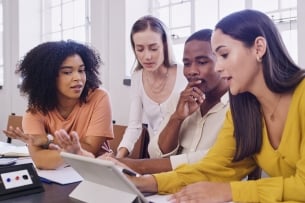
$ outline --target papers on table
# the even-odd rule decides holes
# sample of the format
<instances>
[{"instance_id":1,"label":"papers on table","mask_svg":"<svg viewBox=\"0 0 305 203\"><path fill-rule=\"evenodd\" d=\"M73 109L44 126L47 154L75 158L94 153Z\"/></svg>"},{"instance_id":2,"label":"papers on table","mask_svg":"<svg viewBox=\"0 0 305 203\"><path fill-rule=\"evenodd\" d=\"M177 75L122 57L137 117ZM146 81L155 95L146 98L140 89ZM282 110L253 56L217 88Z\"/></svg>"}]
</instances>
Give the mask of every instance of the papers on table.
<instances>
[{"instance_id":1,"label":"papers on table","mask_svg":"<svg viewBox=\"0 0 305 203\"><path fill-rule=\"evenodd\" d=\"M150 202L166 203L169 202L168 199L170 196L171 195L164 195L154 194L156 195L146 196L146 197L149 201Z\"/></svg>"},{"instance_id":2,"label":"papers on table","mask_svg":"<svg viewBox=\"0 0 305 203\"><path fill-rule=\"evenodd\" d=\"M70 166L66 165L54 170L44 170L36 169L38 174L42 179L40 179L44 182L49 183L54 182L60 184L68 184L82 181L84 179Z\"/></svg>"},{"instance_id":3,"label":"papers on table","mask_svg":"<svg viewBox=\"0 0 305 203\"><path fill-rule=\"evenodd\" d=\"M20 157L29 156L29 154L27 146L16 146L8 143L2 142L0 142L0 157Z\"/></svg>"},{"instance_id":4,"label":"papers on table","mask_svg":"<svg viewBox=\"0 0 305 203\"><path fill-rule=\"evenodd\" d=\"M83 180L83 179L72 167L65 165L62 166L55 170L41 170L36 168L37 174L41 177L44 182L53 182L61 184L66 184L78 182ZM25 159L21 157L30 157L27 146L15 146L15 145L3 142L0 142L0 158L3 157L20 157L22 158L18 159L17 164L21 164L31 162L33 161L30 159Z\"/></svg>"}]
</instances>

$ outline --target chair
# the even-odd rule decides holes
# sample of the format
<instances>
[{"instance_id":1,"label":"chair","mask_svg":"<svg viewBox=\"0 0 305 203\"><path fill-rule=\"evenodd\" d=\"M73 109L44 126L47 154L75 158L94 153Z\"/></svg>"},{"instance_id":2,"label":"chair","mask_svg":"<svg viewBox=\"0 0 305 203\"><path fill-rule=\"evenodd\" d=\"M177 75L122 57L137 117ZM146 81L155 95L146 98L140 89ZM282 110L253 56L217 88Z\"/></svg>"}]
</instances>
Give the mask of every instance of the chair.
<instances>
[{"instance_id":1,"label":"chair","mask_svg":"<svg viewBox=\"0 0 305 203\"><path fill-rule=\"evenodd\" d=\"M9 126L11 126L15 128L18 127L21 129L22 129L22 116L15 115L15 113L12 113L12 114L8 116L7 129L8 131ZM7 143L11 143L12 141L12 139L8 137L7 139Z\"/></svg>"},{"instance_id":2,"label":"chair","mask_svg":"<svg viewBox=\"0 0 305 203\"><path fill-rule=\"evenodd\" d=\"M148 132L147 127L144 123L142 129L142 131L141 135L135 144L134 148L132 152L128 157L136 159L147 158L149 158L147 149L149 141L149 136ZM114 124L113 127L114 134L114 138L113 140L109 140L110 147L113 151L115 153L117 152L117 148L119 145L122 139L127 126Z\"/></svg>"}]
</instances>

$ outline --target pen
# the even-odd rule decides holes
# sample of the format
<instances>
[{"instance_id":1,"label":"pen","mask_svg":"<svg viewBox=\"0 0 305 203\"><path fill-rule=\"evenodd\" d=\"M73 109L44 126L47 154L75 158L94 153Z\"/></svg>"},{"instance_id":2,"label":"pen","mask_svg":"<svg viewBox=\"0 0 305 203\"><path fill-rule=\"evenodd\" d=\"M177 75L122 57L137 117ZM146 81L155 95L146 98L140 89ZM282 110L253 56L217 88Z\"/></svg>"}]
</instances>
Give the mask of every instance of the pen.
<instances>
[{"instance_id":1,"label":"pen","mask_svg":"<svg viewBox=\"0 0 305 203\"><path fill-rule=\"evenodd\" d=\"M41 182L45 183L50 184L53 182L48 179L41 177L40 178Z\"/></svg>"},{"instance_id":2,"label":"pen","mask_svg":"<svg viewBox=\"0 0 305 203\"><path fill-rule=\"evenodd\" d=\"M133 176L138 177L140 176L136 173L132 171L125 168L124 169L123 167L122 172L130 176Z\"/></svg>"}]
</instances>

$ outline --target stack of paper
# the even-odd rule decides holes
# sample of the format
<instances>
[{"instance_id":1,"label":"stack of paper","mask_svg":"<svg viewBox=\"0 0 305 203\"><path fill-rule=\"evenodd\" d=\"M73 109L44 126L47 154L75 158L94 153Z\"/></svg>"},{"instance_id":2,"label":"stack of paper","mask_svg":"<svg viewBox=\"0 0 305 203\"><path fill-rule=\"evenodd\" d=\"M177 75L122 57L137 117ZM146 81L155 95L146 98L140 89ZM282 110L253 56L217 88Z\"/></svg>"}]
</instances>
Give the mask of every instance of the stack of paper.
<instances>
[{"instance_id":1,"label":"stack of paper","mask_svg":"<svg viewBox=\"0 0 305 203\"><path fill-rule=\"evenodd\" d=\"M8 143L2 142L0 142L0 157L20 157L29 156L29 154L27 146L16 146Z\"/></svg>"}]
</instances>

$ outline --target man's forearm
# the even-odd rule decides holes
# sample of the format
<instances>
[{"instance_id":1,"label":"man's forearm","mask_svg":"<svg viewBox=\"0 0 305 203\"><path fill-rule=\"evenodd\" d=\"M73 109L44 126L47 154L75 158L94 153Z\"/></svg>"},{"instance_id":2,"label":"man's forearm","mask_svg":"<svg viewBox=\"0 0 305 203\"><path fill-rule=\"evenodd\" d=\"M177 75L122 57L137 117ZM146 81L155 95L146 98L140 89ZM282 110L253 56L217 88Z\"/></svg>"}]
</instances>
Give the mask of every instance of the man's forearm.
<instances>
[{"instance_id":1,"label":"man's forearm","mask_svg":"<svg viewBox=\"0 0 305 203\"><path fill-rule=\"evenodd\" d=\"M181 125L184 119L178 118L174 113L170 118L169 122L161 132L159 136L158 144L161 151L164 154L170 153L172 151L177 147L179 139L179 133Z\"/></svg>"},{"instance_id":2,"label":"man's forearm","mask_svg":"<svg viewBox=\"0 0 305 203\"><path fill-rule=\"evenodd\" d=\"M136 159L125 158L121 159L118 159L118 161L122 162L135 171L141 174L150 174L164 172L172 170L172 168L171 163L169 158L149 159Z\"/></svg>"}]
</instances>

